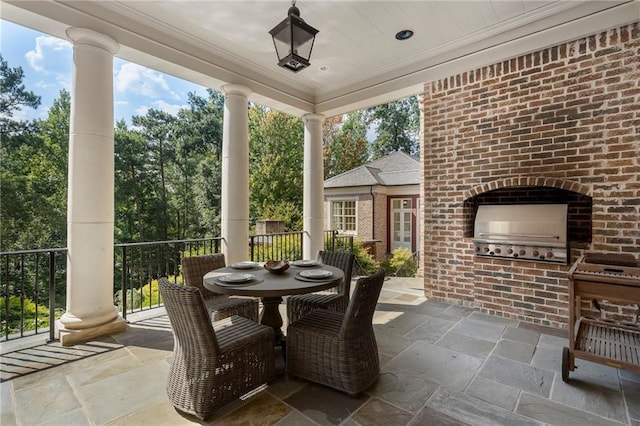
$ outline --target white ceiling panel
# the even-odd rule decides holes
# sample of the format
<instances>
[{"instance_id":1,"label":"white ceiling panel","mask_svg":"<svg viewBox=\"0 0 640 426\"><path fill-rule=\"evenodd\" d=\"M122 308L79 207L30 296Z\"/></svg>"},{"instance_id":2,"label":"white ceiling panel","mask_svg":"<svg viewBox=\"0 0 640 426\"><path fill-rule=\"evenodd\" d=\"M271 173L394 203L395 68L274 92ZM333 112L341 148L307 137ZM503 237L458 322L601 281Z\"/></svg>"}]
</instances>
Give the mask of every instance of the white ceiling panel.
<instances>
[{"instance_id":1,"label":"white ceiling panel","mask_svg":"<svg viewBox=\"0 0 640 426\"><path fill-rule=\"evenodd\" d=\"M298 0L296 5L305 21L319 30L309 68L295 74L277 66L277 58L268 31L284 18L292 2L276 0L227 1L207 0L122 0L100 1L46 0L2 0L2 18L63 38L66 27L81 26L112 36L121 46L119 56L217 89L225 83L245 84L254 92L253 99L298 115L308 112L337 113L419 90L420 84L442 72L442 67L450 64L450 73L458 66L483 66L487 61L517 56L520 49L550 45L560 29L563 38L581 35L640 19L640 2L631 0L595 1L532 0L422 1ZM415 36L407 41L395 41L394 34L403 29L413 29ZM499 53L484 54L497 46L503 46Z\"/></svg>"}]
</instances>

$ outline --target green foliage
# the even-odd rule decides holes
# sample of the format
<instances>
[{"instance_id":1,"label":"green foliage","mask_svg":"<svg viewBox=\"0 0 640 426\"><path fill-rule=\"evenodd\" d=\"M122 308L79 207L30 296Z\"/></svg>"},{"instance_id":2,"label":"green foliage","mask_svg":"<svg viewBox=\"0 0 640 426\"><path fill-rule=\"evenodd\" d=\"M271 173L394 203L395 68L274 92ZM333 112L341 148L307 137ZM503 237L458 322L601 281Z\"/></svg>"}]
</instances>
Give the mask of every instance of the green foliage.
<instances>
[{"instance_id":1,"label":"green foliage","mask_svg":"<svg viewBox=\"0 0 640 426\"><path fill-rule=\"evenodd\" d=\"M24 307L22 307L21 298L16 296L9 297L9 309L7 314L4 297L0 297L0 318L2 319L0 325L0 336L6 336L7 324L9 329L9 334L18 333L21 331L21 312L23 309L24 321L22 328L23 332L36 330L36 304L30 299L26 298L24 301ZM49 326L49 311L45 306L39 305L37 308L37 329L46 328Z\"/></svg>"},{"instance_id":2,"label":"green foliage","mask_svg":"<svg viewBox=\"0 0 640 426\"><path fill-rule=\"evenodd\" d=\"M284 219L293 218L291 212L294 207L302 214L303 182L303 123L299 118L276 111L257 106L252 106L249 111L250 175L250 219L253 224L257 220L267 218L265 211L269 207L274 208L279 212L288 211ZM285 223L286 228L290 229L295 223Z\"/></svg>"},{"instance_id":3,"label":"green foliage","mask_svg":"<svg viewBox=\"0 0 640 426\"><path fill-rule=\"evenodd\" d=\"M281 201L274 205L270 204L265 206L262 213L264 218L284 220L285 232L294 232L302 230L303 226L303 221L302 212L296 204L290 201Z\"/></svg>"},{"instance_id":4,"label":"green foliage","mask_svg":"<svg viewBox=\"0 0 640 426\"><path fill-rule=\"evenodd\" d=\"M179 239L220 235L220 204L223 98L220 93L208 90L208 99L189 93L189 107L179 110L177 117L162 111L151 109L143 116L132 117L135 128L128 129L123 121L117 123L115 133L116 203L116 241L123 242Z\"/></svg>"},{"instance_id":5,"label":"green foliage","mask_svg":"<svg viewBox=\"0 0 640 426\"><path fill-rule=\"evenodd\" d=\"M380 265L367 250L360 241L353 241L353 250L355 258L354 275L370 275L374 273L380 266Z\"/></svg>"},{"instance_id":6,"label":"green foliage","mask_svg":"<svg viewBox=\"0 0 640 426\"><path fill-rule=\"evenodd\" d=\"M67 165L67 154L69 126L70 94L63 90L50 109L46 120L38 120L28 129L19 134L7 135L0 149L2 160L0 164L0 189L2 196L0 207L0 239L3 251L49 247L60 247L66 245Z\"/></svg>"},{"instance_id":7,"label":"green foliage","mask_svg":"<svg viewBox=\"0 0 640 426\"><path fill-rule=\"evenodd\" d=\"M162 304L162 299L159 290L158 279L152 279L142 287L127 290L127 311L136 310L143 308L149 308L156 307ZM121 312L123 308L123 294L122 290L118 290L114 296L114 303ZM176 278L175 276L168 276L169 281L181 284L183 283L182 277L181 275Z\"/></svg>"},{"instance_id":8,"label":"green foliage","mask_svg":"<svg viewBox=\"0 0 640 426\"><path fill-rule=\"evenodd\" d=\"M366 163L369 157L368 146L368 142L366 138L367 126L364 114L360 111L353 112L345 116L338 116L325 120L323 127L324 172L325 179L332 177L350 170Z\"/></svg>"},{"instance_id":9,"label":"green foliage","mask_svg":"<svg viewBox=\"0 0 640 426\"><path fill-rule=\"evenodd\" d=\"M16 111L21 111L23 107L27 107L35 109L40 105L41 98L31 91L27 91L23 83L24 73L22 67L10 68L7 62L0 53L0 131L3 141L7 135L14 135L22 131L27 127L27 123L15 121L11 119Z\"/></svg>"},{"instance_id":10,"label":"green foliage","mask_svg":"<svg viewBox=\"0 0 640 426\"><path fill-rule=\"evenodd\" d=\"M385 156L396 151L400 151L414 156L419 154L419 109L416 95L407 98L370 108L366 112L368 120L368 124L376 127L377 136L371 147L374 160Z\"/></svg>"},{"instance_id":11,"label":"green foliage","mask_svg":"<svg viewBox=\"0 0 640 426\"><path fill-rule=\"evenodd\" d=\"M382 266L385 270L387 276L411 277L415 276L417 269L415 264L413 255L409 249L402 247L392 250L392 257L383 262Z\"/></svg>"}]
</instances>

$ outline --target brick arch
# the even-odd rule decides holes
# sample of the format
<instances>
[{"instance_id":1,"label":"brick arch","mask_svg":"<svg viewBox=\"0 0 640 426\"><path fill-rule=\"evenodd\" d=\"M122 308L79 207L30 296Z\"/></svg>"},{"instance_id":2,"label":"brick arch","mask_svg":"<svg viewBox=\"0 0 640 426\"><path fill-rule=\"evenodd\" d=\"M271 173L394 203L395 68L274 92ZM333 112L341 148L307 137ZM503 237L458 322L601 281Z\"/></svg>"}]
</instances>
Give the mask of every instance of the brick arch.
<instances>
[{"instance_id":1,"label":"brick arch","mask_svg":"<svg viewBox=\"0 0 640 426\"><path fill-rule=\"evenodd\" d=\"M512 177L488 182L465 191L462 199L467 200L477 195L490 191L503 188L518 187L549 187L571 191L584 195L590 196L591 188L587 186L574 181L542 177Z\"/></svg>"}]
</instances>

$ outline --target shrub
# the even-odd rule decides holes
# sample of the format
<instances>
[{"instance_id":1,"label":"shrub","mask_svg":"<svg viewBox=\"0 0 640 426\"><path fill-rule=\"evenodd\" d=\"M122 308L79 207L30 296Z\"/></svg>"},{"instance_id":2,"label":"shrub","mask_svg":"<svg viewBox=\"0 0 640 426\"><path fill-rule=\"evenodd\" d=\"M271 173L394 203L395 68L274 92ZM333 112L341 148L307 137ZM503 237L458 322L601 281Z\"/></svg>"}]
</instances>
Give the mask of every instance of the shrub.
<instances>
[{"instance_id":1,"label":"shrub","mask_svg":"<svg viewBox=\"0 0 640 426\"><path fill-rule=\"evenodd\" d=\"M151 279L151 281L138 289L135 288L127 290L127 310L130 311L135 309L157 307L163 302L159 290L158 279ZM122 290L118 290L114 296L114 303L121 312L122 310ZM183 284L182 276L181 275L177 277L171 276L168 277L169 281L179 284Z\"/></svg>"},{"instance_id":2,"label":"shrub","mask_svg":"<svg viewBox=\"0 0 640 426\"><path fill-rule=\"evenodd\" d=\"M353 250L355 258L355 263L353 273L355 275L369 275L375 272L380 266L379 262L376 261L373 257L364 247L360 241L355 240L353 243Z\"/></svg>"},{"instance_id":3,"label":"shrub","mask_svg":"<svg viewBox=\"0 0 640 426\"><path fill-rule=\"evenodd\" d=\"M7 325L9 334L17 333L21 331L21 298L17 296L11 296L9 299L9 309L7 314L5 307L5 297L0 298L0 309L1 325L0 336L5 336ZM31 331L36 329L36 305L31 299L25 298L24 303L23 320L22 331ZM49 311L47 307L40 305L37 308L38 313L37 322L38 329L49 327Z\"/></svg>"},{"instance_id":4,"label":"shrub","mask_svg":"<svg viewBox=\"0 0 640 426\"><path fill-rule=\"evenodd\" d=\"M387 276L412 277L416 275L417 268L415 264L413 255L409 249L402 247L400 247L393 250L391 258L382 263Z\"/></svg>"}]
</instances>

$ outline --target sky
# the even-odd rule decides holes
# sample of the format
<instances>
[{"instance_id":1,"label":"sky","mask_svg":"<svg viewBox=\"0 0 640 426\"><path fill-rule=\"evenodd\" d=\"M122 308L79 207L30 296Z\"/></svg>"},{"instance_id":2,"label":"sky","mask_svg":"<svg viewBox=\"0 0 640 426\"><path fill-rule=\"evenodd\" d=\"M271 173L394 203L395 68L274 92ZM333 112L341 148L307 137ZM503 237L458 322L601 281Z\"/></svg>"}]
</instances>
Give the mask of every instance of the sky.
<instances>
[{"instance_id":1,"label":"sky","mask_svg":"<svg viewBox=\"0 0 640 426\"><path fill-rule=\"evenodd\" d=\"M45 119L53 102L59 95L61 88L70 92L72 75L72 45L67 41L0 19L0 52L10 68L22 67L24 74L23 83L27 89L41 97L41 104L38 110L27 108L14 113L14 119L29 120L36 118ZM206 88L142 66L116 58L114 58L113 78L114 82L114 112L116 120L124 119L130 125L132 115L143 115L151 108L162 110L175 115L179 109L187 106L188 93L193 92L206 98Z\"/></svg>"}]
</instances>

